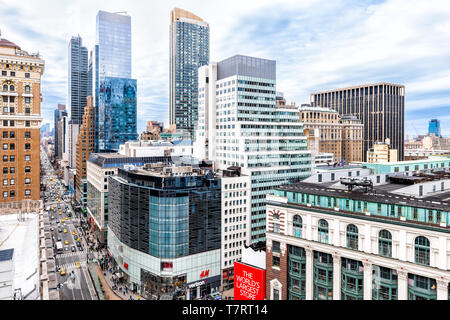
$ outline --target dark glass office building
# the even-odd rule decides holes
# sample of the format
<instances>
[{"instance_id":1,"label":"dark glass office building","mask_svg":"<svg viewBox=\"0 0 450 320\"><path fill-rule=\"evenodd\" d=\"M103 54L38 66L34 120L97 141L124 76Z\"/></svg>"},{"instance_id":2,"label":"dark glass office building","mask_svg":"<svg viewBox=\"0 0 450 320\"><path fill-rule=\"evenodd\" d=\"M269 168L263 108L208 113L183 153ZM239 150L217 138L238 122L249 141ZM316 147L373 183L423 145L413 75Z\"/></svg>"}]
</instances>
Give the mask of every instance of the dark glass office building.
<instances>
[{"instance_id":1,"label":"dark glass office building","mask_svg":"<svg viewBox=\"0 0 450 320\"><path fill-rule=\"evenodd\" d=\"M339 114L352 115L357 116L360 121L364 124L363 159L367 162L367 151L372 148L375 142L385 142L385 139L390 138L391 148L398 150L398 160L403 162L404 156L405 96L405 86L401 85L385 83L377 83L379 84L365 85L345 88L315 93L311 94L311 105L330 108L336 110Z\"/></svg>"},{"instance_id":2,"label":"dark glass office building","mask_svg":"<svg viewBox=\"0 0 450 320\"><path fill-rule=\"evenodd\" d=\"M146 297L166 295L171 298L178 293L189 299L203 296L219 288L220 282L221 200L221 180L209 171L204 171L187 166L187 171L182 173L172 173L173 167L161 166L161 169L118 169L118 176L109 176L109 207L108 248L131 286Z\"/></svg>"}]
</instances>

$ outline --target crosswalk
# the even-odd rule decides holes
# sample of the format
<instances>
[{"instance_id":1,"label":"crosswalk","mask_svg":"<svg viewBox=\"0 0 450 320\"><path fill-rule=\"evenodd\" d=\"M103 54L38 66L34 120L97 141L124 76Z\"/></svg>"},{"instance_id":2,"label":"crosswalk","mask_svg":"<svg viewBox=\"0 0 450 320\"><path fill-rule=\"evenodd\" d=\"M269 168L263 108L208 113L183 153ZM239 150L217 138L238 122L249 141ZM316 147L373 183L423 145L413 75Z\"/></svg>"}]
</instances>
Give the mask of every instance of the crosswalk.
<instances>
[{"instance_id":1,"label":"crosswalk","mask_svg":"<svg viewBox=\"0 0 450 320\"><path fill-rule=\"evenodd\" d=\"M72 262L74 263L69 263L58 265L57 264L57 268L64 268L66 272L67 274L67 272L72 270L77 269L76 266L76 262ZM86 261L80 261L80 266L83 267L87 265Z\"/></svg>"},{"instance_id":2,"label":"crosswalk","mask_svg":"<svg viewBox=\"0 0 450 320\"><path fill-rule=\"evenodd\" d=\"M86 259L86 254L83 250L83 252L78 251L76 252L71 252L67 253L59 254L56 256L59 260L60 259L64 258L77 256L83 259L83 258Z\"/></svg>"}]
</instances>

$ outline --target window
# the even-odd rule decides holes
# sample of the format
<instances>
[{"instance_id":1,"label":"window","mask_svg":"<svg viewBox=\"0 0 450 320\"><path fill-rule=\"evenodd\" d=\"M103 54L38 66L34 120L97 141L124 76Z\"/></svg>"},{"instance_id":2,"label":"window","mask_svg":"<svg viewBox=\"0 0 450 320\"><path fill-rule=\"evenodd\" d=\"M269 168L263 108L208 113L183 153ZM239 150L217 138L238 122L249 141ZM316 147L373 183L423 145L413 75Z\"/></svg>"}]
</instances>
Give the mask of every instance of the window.
<instances>
[{"instance_id":1,"label":"window","mask_svg":"<svg viewBox=\"0 0 450 320\"><path fill-rule=\"evenodd\" d=\"M30 73L25 73L25 78L30 78Z\"/></svg>"},{"instance_id":2,"label":"window","mask_svg":"<svg viewBox=\"0 0 450 320\"><path fill-rule=\"evenodd\" d=\"M31 144L30 143L26 143L25 146L25 150L30 150L31 148Z\"/></svg>"},{"instance_id":3,"label":"window","mask_svg":"<svg viewBox=\"0 0 450 320\"><path fill-rule=\"evenodd\" d=\"M10 162L15 162L15 157L16 156L12 155L10 157Z\"/></svg>"},{"instance_id":4,"label":"window","mask_svg":"<svg viewBox=\"0 0 450 320\"><path fill-rule=\"evenodd\" d=\"M15 192L16 191L12 190L10 192L10 197L13 198L15 197Z\"/></svg>"},{"instance_id":5,"label":"window","mask_svg":"<svg viewBox=\"0 0 450 320\"><path fill-rule=\"evenodd\" d=\"M430 243L429 241L426 237L420 236L415 239L415 263L425 265L430 265Z\"/></svg>"},{"instance_id":6,"label":"window","mask_svg":"<svg viewBox=\"0 0 450 320\"><path fill-rule=\"evenodd\" d=\"M11 167L10 169L10 173L13 174L15 173L15 167Z\"/></svg>"},{"instance_id":7,"label":"window","mask_svg":"<svg viewBox=\"0 0 450 320\"><path fill-rule=\"evenodd\" d=\"M5 143L3 145L3 150L8 150L8 145L9 144Z\"/></svg>"},{"instance_id":8,"label":"window","mask_svg":"<svg viewBox=\"0 0 450 320\"><path fill-rule=\"evenodd\" d=\"M346 234L347 240L347 248L353 249L354 250L358 250L358 228L353 224L351 224L347 226L347 236Z\"/></svg>"},{"instance_id":9,"label":"window","mask_svg":"<svg viewBox=\"0 0 450 320\"><path fill-rule=\"evenodd\" d=\"M279 256L275 256L274 254L273 259L273 261L272 266L276 267L280 267L280 258Z\"/></svg>"},{"instance_id":10,"label":"window","mask_svg":"<svg viewBox=\"0 0 450 320\"><path fill-rule=\"evenodd\" d=\"M13 71L11 71L10 74L11 77L15 77L15 72Z\"/></svg>"},{"instance_id":11,"label":"window","mask_svg":"<svg viewBox=\"0 0 450 320\"><path fill-rule=\"evenodd\" d=\"M274 241L273 242L273 249L272 249L274 253L280 253L280 242Z\"/></svg>"},{"instance_id":12,"label":"window","mask_svg":"<svg viewBox=\"0 0 450 320\"><path fill-rule=\"evenodd\" d=\"M379 255L381 255L387 257L392 257L392 236L390 232L386 230L381 230L379 233L379 241L378 239L379 247Z\"/></svg>"},{"instance_id":13,"label":"window","mask_svg":"<svg viewBox=\"0 0 450 320\"><path fill-rule=\"evenodd\" d=\"M3 186L8 186L8 181L9 180L5 179L3 181Z\"/></svg>"},{"instance_id":14,"label":"window","mask_svg":"<svg viewBox=\"0 0 450 320\"><path fill-rule=\"evenodd\" d=\"M3 174L8 174L8 169L9 168L5 167L3 169Z\"/></svg>"},{"instance_id":15,"label":"window","mask_svg":"<svg viewBox=\"0 0 450 320\"><path fill-rule=\"evenodd\" d=\"M16 132L12 131L10 133L10 138L15 138L15 133Z\"/></svg>"},{"instance_id":16,"label":"window","mask_svg":"<svg viewBox=\"0 0 450 320\"><path fill-rule=\"evenodd\" d=\"M15 89L14 85L10 85L10 91L14 91Z\"/></svg>"},{"instance_id":17,"label":"window","mask_svg":"<svg viewBox=\"0 0 450 320\"><path fill-rule=\"evenodd\" d=\"M15 150L15 145L16 144L12 143L10 145L10 150Z\"/></svg>"},{"instance_id":18,"label":"window","mask_svg":"<svg viewBox=\"0 0 450 320\"><path fill-rule=\"evenodd\" d=\"M25 86L25 92L28 93L30 92L30 86L26 85L28 86Z\"/></svg>"},{"instance_id":19,"label":"window","mask_svg":"<svg viewBox=\"0 0 450 320\"><path fill-rule=\"evenodd\" d=\"M8 162L8 157L9 156L5 155L3 157L3 162Z\"/></svg>"},{"instance_id":20,"label":"window","mask_svg":"<svg viewBox=\"0 0 450 320\"><path fill-rule=\"evenodd\" d=\"M6 139L8 138L8 133L9 132L5 131L3 133L3 138Z\"/></svg>"},{"instance_id":21,"label":"window","mask_svg":"<svg viewBox=\"0 0 450 320\"><path fill-rule=\"evenodd\" d=\"M280 232L280 224L276 223L273 223L273 232L279 234Z\"/></svg>"},{"instance_id":22,"label":"window","mask_svg":"<svg viewBox=\"0 0 450 320\"><path fill-rule=\"evenodd\" d=\"M11 186L15 185L15 179L10 179L10 185L13 185Z\"/></svg>"},{"instance_id":23,"label":"window","mask_svg":"<svg viewBox=\"0 0 450 320\"><path fill-rule=\"evenodd\" d=\"M302 237L302 220L301 216L297 215L296 214L293 218L293 236L300 238Z\"/></svg>"},{"instance_id":24,"label":"window","mask_svg":"<svg viewBox=\"0 0 450 320\"><path fill-rule=\"evenodd\" d=\"M31 173L31 167L27 166L25 168L25 173Z\"/></svg>"},{"instance_id":25,"label":"window","mask_svg":"<svg viewBox=\"0 0 450 320\"><path fill-rule=\"evenodd\" d=\"M30 127L30 121L25 121L25 125L26 127Z\"/></svg>"},{"instance_id":26,"label":"window","mask_svg":"<svg viewBox=\"0 0 450 320\"><path fill-rule=\"evenodd\" d=\"M278 289L273 289L273 300L280 300L280 293Z\"/></svg>"},{"instance_id":27,"label":"window","mask_svg":"<svg viewBox=\"0 0 450 320\"><path fill-rule=\"evenodd\" d=\"M32 195L31 194L31 190L30 189L26 189L25 191L25 195L28 196Z\"/></svg>"},{"instance_id":28,"label":"window","mask_svg":"<svg viewBox=\"0 0 450 320\"><path fill-rule=\"evenodd\" d=\"M25 183L26 185L31 184L31 179L29 178L25 178Z\"/></svg>"},{"instance_id":29,"label":"window","mask_svg":"<svg viewBox=\"0 0 450 320\"><path fill-rule=\"evenodd\" d=\"M328 243L328 222L323 219L321 219L318 224L318 241L324 243Z\"/></svg>"},{"instance_id":30,"label":"window","mask_svg":"<svg viewBox=\"0 0 450 320\"><path fill-rule=\"evenodd\" d=\"M25 133L25 138L31 138L31 132L27 131Z\"/></svg>"},{"instance_id":31,"label":"window","mask_svg":"<svg viewBox=\"0 0 450 320\"><path fill-rule=\"evenodd\" d=\"M9 192L5 191L3 193L3 198L8 198L8 193Z\"/></svg>"},{"instance_id":32,"label":"window","mask_svg":"<svg viewBox=\"0 0 450 320\"><path fill-rule=\"evenodd\" d=\"M31 155L25 155L25 161L31 161Z\"/></svg>"}]
</instances>

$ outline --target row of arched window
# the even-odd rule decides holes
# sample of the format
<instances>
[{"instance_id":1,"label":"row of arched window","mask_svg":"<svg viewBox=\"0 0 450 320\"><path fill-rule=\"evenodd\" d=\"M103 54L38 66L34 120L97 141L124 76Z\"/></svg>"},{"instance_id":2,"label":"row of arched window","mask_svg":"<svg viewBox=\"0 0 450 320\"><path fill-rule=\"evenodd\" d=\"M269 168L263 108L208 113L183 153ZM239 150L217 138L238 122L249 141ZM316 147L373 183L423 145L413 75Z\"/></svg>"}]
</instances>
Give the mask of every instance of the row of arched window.
<instances>
[{"instance_id":1,"label":"row of arched window","mask_svg":"<svg viewBox=\"0 0 450 320\"><path fill-rule=\"evenodd\" d=\"M9 91L15 91L15 87L14 85L10 85L9 87ZM9 85L5 84L3 86L3 91L8 91L8 86ZM25 86L25 92L28 92L26 93L30 92L30 86L26 85L28 86Z\"/></svg>"},{"instance_id":2,"label":"row of arched window","mask_svg":"<svg viewBox=\"0 0 450 320\"><path fill-rule=\"evenodd\" d=\"M430 243L429 239L423 236L418 236L415 240L415 263L425 265L430 265ZM387 257L392 257L392 234L387 230L382 229L378 235L378 241L379 255ZM353 224L349 224L346 229L346 247L354 250L358 250L358 241L359 237L358 232L358 227ZM318 223L318 241L324 243L328 243L328 237L329 233L328 222L321 218ZM302 238L302 217L296 214L293 218L293 236L300 238Z\"/></svg>"}]
</instances>

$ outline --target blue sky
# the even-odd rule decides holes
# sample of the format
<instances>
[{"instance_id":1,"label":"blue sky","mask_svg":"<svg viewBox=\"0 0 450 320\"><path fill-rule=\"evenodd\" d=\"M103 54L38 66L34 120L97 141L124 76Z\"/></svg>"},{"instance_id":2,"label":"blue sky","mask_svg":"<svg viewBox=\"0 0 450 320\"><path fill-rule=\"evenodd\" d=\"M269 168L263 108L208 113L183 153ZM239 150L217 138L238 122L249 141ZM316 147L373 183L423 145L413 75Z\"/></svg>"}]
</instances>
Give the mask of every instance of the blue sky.
<instances>
[{"instance_id":1,"label":"blue sky","mask_svg":"<svg viewBox=\"0 0 450 320\"><path fill-rule=\"evenodd\" d=\"M342 0L285 0L172 1L114 0L107 1L93 0L23 0L19 2L0 0L0 25L2 36L31 52L39 51L47 64L42 85L44 121L53 123L53 111L59 102L65 104L67 100L67 64L68 44L71 36L80 34L89 51L93 46L95 39L95 19L98 9L112 12L125 11L132 17L133 75L138 81L138 132L142 131L147 120L161 120L168 126L169 58L169 34L170 10L176 6L191 11L210 23L210 61L219 61L237 53L277 60L277 91L284 92L286 99L300 104L309 102L310 93L353 85L381 82L399 83L406 85L406 133L413 135L426 133L429 118L441 119L442 134L450 136L450 5L449 1L427 0L346 1Z\"/></svg>"}]
</instances>

